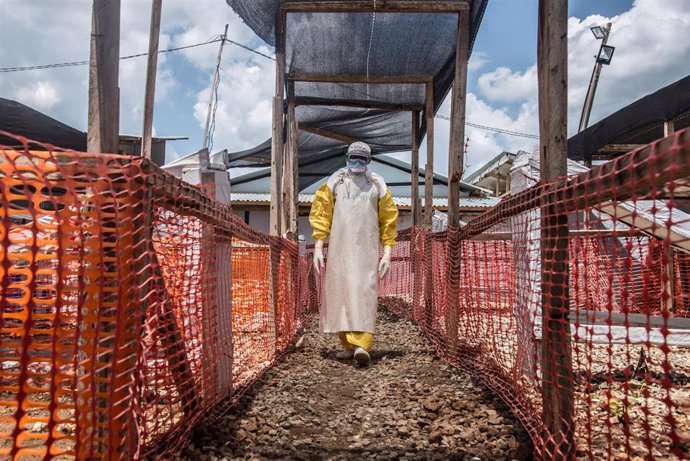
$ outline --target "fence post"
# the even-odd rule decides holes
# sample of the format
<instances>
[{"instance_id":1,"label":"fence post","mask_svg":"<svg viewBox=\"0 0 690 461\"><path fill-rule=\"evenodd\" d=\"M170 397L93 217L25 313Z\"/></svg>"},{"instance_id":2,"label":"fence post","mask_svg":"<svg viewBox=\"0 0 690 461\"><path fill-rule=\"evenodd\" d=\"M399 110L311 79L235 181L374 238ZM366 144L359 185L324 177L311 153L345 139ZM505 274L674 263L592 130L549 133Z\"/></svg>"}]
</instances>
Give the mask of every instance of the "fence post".
<instances>
[{"instance_id":1,"label":"fence post","mask_svg":"<svg viewBox=\"0 0 690 461\"><path fill-rule=\"evenodd\" d=\"M542 339L542 381L544 436L543 457L555 460L573 460L575 456L574 433L574 384L572 368L569 308L568 214L562 211L564 195L554 192L560 186L564 186L567 169L567 0L539 0L538 60L541 180L545 183L561 180L541 196L541 245Z\"/></svg>"},{"instance_id":2,"label":"fence post","mask_svg":"<svg viewBox=\"0 0 690 461\"><path fill-rule=\"evenodd\" d=\"M459 286L460 258L459 254L460 246L457 230L459 226L460 190L461 178L463 174L467 76L468 68L469 38L469 12L458 13L458 24L456 38L455 76L453 83L449 161L448 201L447 264L446 270L447 300L446 326L447 352L450 357L457 357L458 349L458 322Z\"/></svg>"}]
</instances>

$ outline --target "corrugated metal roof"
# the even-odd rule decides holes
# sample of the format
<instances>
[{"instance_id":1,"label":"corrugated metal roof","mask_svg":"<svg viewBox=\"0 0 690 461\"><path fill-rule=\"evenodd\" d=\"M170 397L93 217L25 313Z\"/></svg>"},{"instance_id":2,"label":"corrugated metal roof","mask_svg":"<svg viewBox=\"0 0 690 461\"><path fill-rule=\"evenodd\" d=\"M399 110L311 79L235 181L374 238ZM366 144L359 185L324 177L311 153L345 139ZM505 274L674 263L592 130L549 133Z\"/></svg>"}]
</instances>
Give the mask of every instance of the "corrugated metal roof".
<instances>
[{"instance_id":1,"label":"corrugated metal roof","mask_svg":"<svg viewBox=\"0 0 690 461\"><path fill-rule=\"evenodd\" d=\"M460 202L461 207L474 208L489 208L494 206L499 203L501 199L496 197L470 197L466 198L462 198ZM232 203L270 203L271 194L257 193L231 193L231 199ZM403 206L407 207L411 206L411 197L393 197L394 203L398 206ZM298 199L300 203L305 204L313 203L314 198L314 194L299 194ZM447 207L448 201L446 197L437 197L433 199L433 205L437 207ZM422 197L422 203L425 201Z\"/></svg>"}]
</instances>

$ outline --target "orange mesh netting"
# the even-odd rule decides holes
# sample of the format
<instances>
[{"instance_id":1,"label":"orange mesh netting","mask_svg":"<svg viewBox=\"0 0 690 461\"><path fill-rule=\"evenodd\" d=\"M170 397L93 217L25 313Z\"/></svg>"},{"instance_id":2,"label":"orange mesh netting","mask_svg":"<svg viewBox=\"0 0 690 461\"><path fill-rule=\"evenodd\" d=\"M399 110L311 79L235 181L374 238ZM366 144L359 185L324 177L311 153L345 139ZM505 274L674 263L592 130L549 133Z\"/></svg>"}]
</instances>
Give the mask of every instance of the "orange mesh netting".
<instances>
[{"instance_id":1,"label":"orange mesh netting","mask_svg":"<svg viewBox=\"0 0 690 461\"><path fill-rule=\"evenodd\" d=\"M418 322L443 358L483 379L512 409L530 433L535 445L535 456L545 459L687 459L690 455L690 264L690 130L569 179L550 184L538 184L503 200L497 207L470 221L466 227L432 235L419 228L404 231L393 254L392 275L379 289L384 305Z\"/></svg>"},{"instance_id":2,"label":"orange mesh netting","mask_svg":"<svg viewBox=\"0 0 690 461\"><path fill-rule=\"evenodd\" d=\"M20 150L0 147L2 312L0 332L0 456L9 459L132 459L177 453L187 443L194 424L221 415L264 371L289 350L296 333L317 310L324 280L314 274L309 253L301 257L297 244L250 229L224 205L139 158L60 151L45 145L34 151L19 137ZM434 234L419 228L403 230L391 257L391 275L379 285L382 305L417 322L443 359L479 377L508 404L531 435L537 457L546 459L601 458L681 459L689 456L690 420L690 132L686 131L574 177L530 187L509 197L462 228Z\"/></svg>"},{"instance_id":3,"label":"orange mesh netting","mask_svg":"<svg viewBox=\"0 0 690 461\"><path fill-rule=\"evenodd\" d=\"M198 189L175 179L143 159L112 155L96 155L56 150L48 146L35 146L43 150L31 150L25 140L16 138L23 149L0 148L0 174L2 178L2 223L0 227L2 286L0 456L16 459L136 459L148 454L172 454L185 445L195 422L221 413L255 380L287 349L294 334L318 305L310 298L308 261L299 257L297 244L251 230L225 206L217 203Z\"/></svg>"}]
</instances>

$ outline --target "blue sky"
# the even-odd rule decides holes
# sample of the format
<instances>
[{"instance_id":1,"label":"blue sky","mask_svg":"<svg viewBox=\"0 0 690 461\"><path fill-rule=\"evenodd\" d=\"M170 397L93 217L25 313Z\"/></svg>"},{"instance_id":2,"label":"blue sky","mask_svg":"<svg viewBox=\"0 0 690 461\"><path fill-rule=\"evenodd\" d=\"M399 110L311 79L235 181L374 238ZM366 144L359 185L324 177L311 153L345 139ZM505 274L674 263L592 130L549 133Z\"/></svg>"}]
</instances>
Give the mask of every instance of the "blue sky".
<instances>
[{"instance_id":1,"label":"blue sky","mask_svg":"<svg viewBox=\"0 0 690 461\"><path fill-rule=\"evenodd\" d=\"M610 42L617 49L611 66L604 68L594 104L591 124L640 97L690 73L690 0L571 0L569 26L569 132L576 128L598 45L588 28L592 25L614 22ZM490 0L476 41L469 74L467 119L471 122L526 133L538 133L536 74L537 0ZM88 59L92 0L0 0L0 43L13 45L0 47L0 67L26 66ZM229 44L224 50L214 144L215 149L242 150L253 146L270 137L271 114L270 105L274 81L274 62ZM160 56L154 123L155 134L188 136L190 140L171 143L168 161L200 148L212 73L218 49L217 43ZM86 128L87 70L85 66L1 74L0 96L19 101L82 130ZM272 55L273 50L256 37L222 0L164 1L160 49L204 42L221 34L226 23L230 24L228 37ZM120 76L121 104L121 133L140 133L146 58L121 61ZM150 0L122 0L121 55L140 53L147 49ZM469 128L469 172L504 150L532 150L535 141ZM436 164L440 173L446 172L448 123L437 118ZM447 105L440 108L440 114L449 114Z\"/></svg>"}]
</instances>

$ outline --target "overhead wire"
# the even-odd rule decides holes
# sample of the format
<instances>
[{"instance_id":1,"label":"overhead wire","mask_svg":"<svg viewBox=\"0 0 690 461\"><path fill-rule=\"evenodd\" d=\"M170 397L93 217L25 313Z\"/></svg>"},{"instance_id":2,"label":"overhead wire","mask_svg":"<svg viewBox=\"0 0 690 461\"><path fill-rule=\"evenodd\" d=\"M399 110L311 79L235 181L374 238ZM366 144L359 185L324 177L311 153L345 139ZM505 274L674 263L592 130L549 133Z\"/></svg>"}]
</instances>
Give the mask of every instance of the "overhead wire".
<instances>
[{"instance_id":1,"label":"overhead wire","mask_svg":"<svg viewBox=\"0 0 690 461\"><path fill-rule=\"evenodd\" d=\"M539 136L534 134L520 132L494 127L467 122L466 121L466 125L472 127L488 131L496 132L502 134L533 139L539 139ZM451 121L449 117L442 115L438 114L434 117L449 121Z\"/></svg>"},{"instance_id":2,"label":"overhead wire","mask_svg":"<svg viewBox=\"0 0 690 461\"><path fill-rule=\"evenodd\" d=\"M7 73L46 69L89 65L89 60L82 61L76 61L39 65L30 66L8 67L0 68L0 73ZM203 42L184 46L176 47L158 51L159 54L178 51L219 42L223 39L219 37ZM241 48L268 59L275 61L275 58L233 40L225 38L225 41ZM147 56L149 53L139 53L120 57L120 60L126 60L139 57Z\"/></svg>"}]
</instances>

